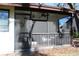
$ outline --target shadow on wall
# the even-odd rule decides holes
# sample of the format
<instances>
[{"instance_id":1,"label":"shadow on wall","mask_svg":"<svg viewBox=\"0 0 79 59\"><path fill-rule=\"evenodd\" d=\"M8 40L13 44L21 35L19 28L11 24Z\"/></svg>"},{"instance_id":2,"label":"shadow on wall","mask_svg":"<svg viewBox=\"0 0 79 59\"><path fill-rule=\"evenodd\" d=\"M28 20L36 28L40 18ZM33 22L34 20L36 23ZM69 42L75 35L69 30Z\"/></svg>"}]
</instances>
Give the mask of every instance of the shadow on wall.
<instances>
[{"instance_id":1,"label":"shadow on wall","mask_svg":"<svg viewBox=\"0 0 79 59\"><path fill-rule=\"evenodd\" d=\"M30 56L31 54L31 46L30 41L31 37L30 39L27 34L29 33L24 34L26 33L20 33L19 42L23 43L22 44L21 49L21 55L24 56Z\"/></svg>"},{"instance_id":2,"label":"shadow on wall","mask_svg":"<svg viewBox=\"0 0 79 59\"><path fill-rule=\"evenodd\" d=\"M23 40L22 43L22 48L21 46L22 52L21 50L22 56L30 55L31 53L30 49L31 47L28 41L28 38L27 41Z\"/></svg>"}]
</instances>

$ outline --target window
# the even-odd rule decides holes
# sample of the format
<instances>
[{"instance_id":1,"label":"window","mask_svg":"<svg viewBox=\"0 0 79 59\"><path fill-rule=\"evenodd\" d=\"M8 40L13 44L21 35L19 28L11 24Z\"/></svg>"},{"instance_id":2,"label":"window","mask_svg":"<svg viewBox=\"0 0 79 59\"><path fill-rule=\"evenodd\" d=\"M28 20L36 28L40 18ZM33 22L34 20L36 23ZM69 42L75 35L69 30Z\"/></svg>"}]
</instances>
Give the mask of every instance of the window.
<instances>
[{"instance_id":1,"label":"window","mask_svg":"<svg viewBox=\"0 0 79 59\"><path fill-rule=\"evenodd\" d=\"M9 30L9 23L8 25L9 17L9 11L7 10L2 10L1 8L0 13L0 32L8 32Z\"/></svg>"},{"instance_id":2,"label":"window","mask_svg":"<svg viewBox=\"0 0 79 59\"><path fill-rule=\"evenodd\" d=\"M48 14L45 12L32 12L31 16L31 20L38 21L47 21L48 19Z\"/></svg>"}]
</instances>

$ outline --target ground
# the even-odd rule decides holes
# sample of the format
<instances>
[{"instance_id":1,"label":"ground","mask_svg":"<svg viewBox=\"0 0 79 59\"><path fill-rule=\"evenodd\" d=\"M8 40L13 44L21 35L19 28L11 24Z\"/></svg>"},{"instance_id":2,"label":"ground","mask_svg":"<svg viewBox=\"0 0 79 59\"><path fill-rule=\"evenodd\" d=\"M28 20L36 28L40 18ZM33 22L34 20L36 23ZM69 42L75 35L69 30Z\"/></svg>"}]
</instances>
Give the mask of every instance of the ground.
<instances>
[{"instance_id":1,"label":"ground","mask_svg":"<svg viewBox=\"0 0 79 59\"><path fill-rule=\"evenodd\" d=\"M46 49L39 51L37 51L32 54L35 56L79 56L79 48L74 47L76 48L72 47L65 47L63 48L56 48L48 49L44 50Z\"/></svg>"},{"instance_id":2,"label":"ground","mask_svg":"<svg viewBox=\"0 0 79 59\"><path fill-rule=\"evenodd\" d=\"M58 48L46 49L38 51L32 53L33 56L79 56L79 48L73 47L64 47L62 48ZM18 56L14 54L16 53L12 53L10 54L5 54L2 56Z\"/></svg>"}]
</instances>

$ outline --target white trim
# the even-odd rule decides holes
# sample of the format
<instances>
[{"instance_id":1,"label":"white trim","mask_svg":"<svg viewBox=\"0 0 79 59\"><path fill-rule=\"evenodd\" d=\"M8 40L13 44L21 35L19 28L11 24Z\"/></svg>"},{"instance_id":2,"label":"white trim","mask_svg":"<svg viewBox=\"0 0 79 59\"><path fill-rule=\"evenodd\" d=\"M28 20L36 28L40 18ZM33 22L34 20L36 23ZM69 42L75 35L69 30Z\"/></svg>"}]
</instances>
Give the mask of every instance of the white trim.
<instances>
[{"instance_id":1,"label":"white trim","mask_svg":"<svg viewBox=\"0 0 79 59\"><path fill-rule=\"evenodd\" d=\"M34 35L52 35L57 34L59 33L31 33ZM69 34L69 32L65 32L64 34Z\"/></svg>"}]
</instances>

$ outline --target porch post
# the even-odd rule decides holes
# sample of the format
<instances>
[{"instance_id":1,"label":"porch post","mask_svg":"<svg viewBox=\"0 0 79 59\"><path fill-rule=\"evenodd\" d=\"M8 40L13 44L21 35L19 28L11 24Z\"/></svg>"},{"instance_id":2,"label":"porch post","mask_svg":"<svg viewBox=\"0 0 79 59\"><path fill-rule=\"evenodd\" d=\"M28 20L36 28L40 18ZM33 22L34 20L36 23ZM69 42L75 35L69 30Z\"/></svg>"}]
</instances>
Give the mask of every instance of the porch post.
<instances>
[{"instance_id":1,"label":"porch post","mask_svg":"<svg viewBox=\"0 0 79 59\"><path fill-rule=\"evenodd\" d=\"M73 18L74 14L71 15L72 19L71 17L71 22L70 33L71 39L70 43L72 46L72 42L73 30L72 26L73 22Z\"/></svg>"}]
</instances>

